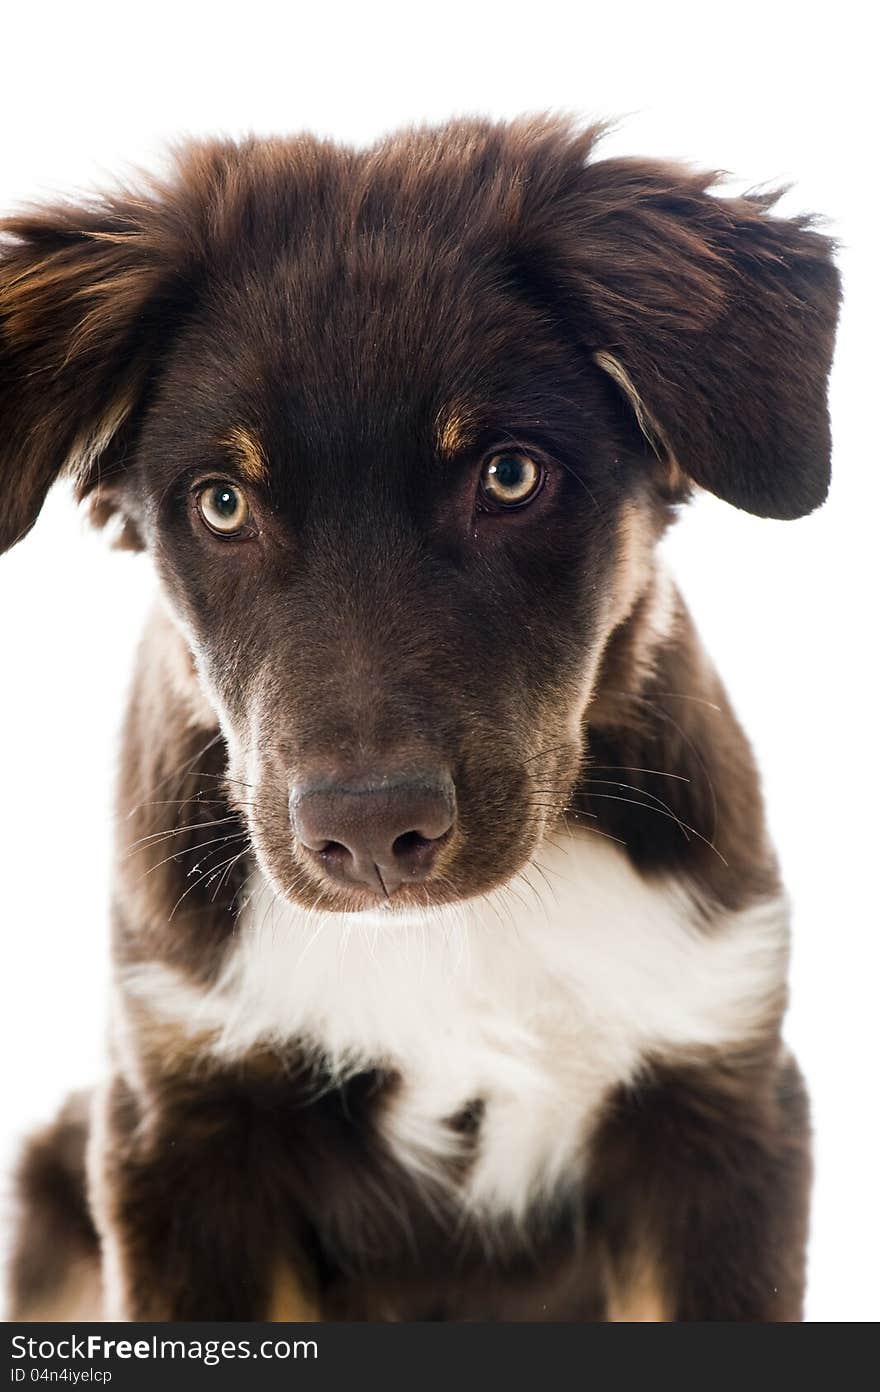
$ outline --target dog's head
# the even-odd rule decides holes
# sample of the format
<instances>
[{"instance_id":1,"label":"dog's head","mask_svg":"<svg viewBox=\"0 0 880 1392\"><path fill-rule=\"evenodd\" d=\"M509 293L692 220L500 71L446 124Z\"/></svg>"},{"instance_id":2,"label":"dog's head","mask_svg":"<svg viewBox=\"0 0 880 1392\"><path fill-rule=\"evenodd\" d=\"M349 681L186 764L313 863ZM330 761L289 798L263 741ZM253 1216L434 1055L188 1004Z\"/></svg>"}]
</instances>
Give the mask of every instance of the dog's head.
<instances>
[{"instance_id":1,"label":"dog's head","mask_svg":"<svg viewBox=\"0 0 880 1392\"><path fill-rule=\"evenodd\" d=\"M825 394L839 296L829 243L803 221L773 218L770 197L714 197L711 178L658 162L590 158L595 135L539 120L505 126L468 122L406 134L359 153L306 139L197 144L184 150L168 183L9 219L0 264L0 547L10 546L32 526L53 479L67 471L103 513L117 512L130 542L150 550L228 744L230 787L274 887L299 902L335 908L461 899L505 881L523 865L571 792L583 754L583 727L605 645L644 589L654 540L693 482L760 516L799 517L825 497L830 452Z\"/></svg>"}]
</instances>

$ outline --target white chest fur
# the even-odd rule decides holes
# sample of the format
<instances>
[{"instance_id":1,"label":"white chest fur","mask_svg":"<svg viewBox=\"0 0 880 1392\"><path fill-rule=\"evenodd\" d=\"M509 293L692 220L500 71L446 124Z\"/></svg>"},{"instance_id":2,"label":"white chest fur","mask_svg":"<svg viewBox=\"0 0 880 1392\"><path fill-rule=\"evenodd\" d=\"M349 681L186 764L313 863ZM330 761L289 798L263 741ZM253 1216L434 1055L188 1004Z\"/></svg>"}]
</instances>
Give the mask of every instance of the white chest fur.
<instances>
[{"instance_id":1,"label":"white chest fur","mask_svg":"<svg viewBox=\"0 0 880 1392\"><path fill-rule=\"evenodd\" d=\"M461 1198L476 1209L521 1215L530 1202L551 1191L585 1156L591 1120L611 1087L632 1079L647 1056L691 1052L743 1040L760 1026L786 972L786 905L777 900L702 927L687 895L673 882L651 885L639 876L613 842L581 834L542 849L534 866L510 886L483 899L426 914L375 913L344 916L303 911L280 901L260 878L244 909L219 982L201 994L165 966L142 967L125 979L124 988L160 1017L172 1017L194 1033L210 1031L212 1053L236 1058L261 1041L305 1040L338 1077L379 1065L399 1072L402 1081L385 1119L387 1141L402 1163L433 1179L462 1140L447 1121L472 1099L485 1104L477 1152Z\"/></svg>"}]
</instances>

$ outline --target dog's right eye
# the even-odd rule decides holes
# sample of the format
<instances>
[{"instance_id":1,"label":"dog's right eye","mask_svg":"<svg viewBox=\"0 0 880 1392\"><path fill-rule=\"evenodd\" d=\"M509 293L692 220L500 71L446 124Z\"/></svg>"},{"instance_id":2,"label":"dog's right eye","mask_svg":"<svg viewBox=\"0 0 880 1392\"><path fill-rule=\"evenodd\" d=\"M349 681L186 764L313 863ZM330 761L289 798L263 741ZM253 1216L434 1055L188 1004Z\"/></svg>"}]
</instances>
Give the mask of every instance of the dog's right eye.
<instances>
[{"instance_id":1,"label":"dog's right eye","mask_svg":"<svg viewBox=\"0 0 880 1392\"><path fill-rule=\"evenodd\" d=\"M202 520L213 533L226 537L241 535L245 530L250 519L250 510L244 492L236 485L226 482L214 482L201 489L197 496L198 507Z\"/></svg>"},{"instance_id":2,"label":"dog's right eye","mask_svg":"<svg viewBox=\"0 0 880 1392\"><path fill-rule=\"evenodd\" d=\"M539 491L544 480L544 474L540 465L528 455L519 450L492 453L483 463L480 480L480 494L483 504L493 510L511 510L520 508L533 499Z\"/></svg>"}]
</instances>

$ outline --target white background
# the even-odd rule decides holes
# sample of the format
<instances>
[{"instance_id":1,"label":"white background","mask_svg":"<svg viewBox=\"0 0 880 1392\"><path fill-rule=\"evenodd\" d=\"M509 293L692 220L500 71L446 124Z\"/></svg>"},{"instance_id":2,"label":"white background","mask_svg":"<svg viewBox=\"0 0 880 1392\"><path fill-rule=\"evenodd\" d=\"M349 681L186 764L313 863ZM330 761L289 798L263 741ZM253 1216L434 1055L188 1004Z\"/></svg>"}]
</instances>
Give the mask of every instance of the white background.
<instances>
[{"instance_id":1,"label":"white background","mask_svg":"<svg viewBox=\"0 0 880 1392\"><path fill-rule=\"evenodd\" d=\"M0 120L0 206L105 182L132 164L158 165L165 142L188 133L288 132L304 127L360 143L398 124L464 113L503 115L546 109L624 118L607 151L676 157L736 172L747 182L796 180L783 208L826 212L841 243L846 299L832 388L835 478L831 500L821 512L797 524L758 521L704 497L668 541L669 557L759 754L774 831L794 903L793 1003L787 1026L813 1093L817 1164L808 1311L813 1320L866 1320L878 1317L876 1002L878 968L876 686L878 532L875 147L869 145L874 49L855 5L837 4L819 20L807 5L640 3L589 5L468 3L290 6L237 3L45 6L4 16ZM88 1083L101 1067L111 780L128 673L151 582L145 560L107 551L102 538L89 535L64 494L56 492L28 542L0 561L0 1053L3 1087L0 1158L6 1175L16 1139L73 1084Z\"/></svg>"}]
</instances>

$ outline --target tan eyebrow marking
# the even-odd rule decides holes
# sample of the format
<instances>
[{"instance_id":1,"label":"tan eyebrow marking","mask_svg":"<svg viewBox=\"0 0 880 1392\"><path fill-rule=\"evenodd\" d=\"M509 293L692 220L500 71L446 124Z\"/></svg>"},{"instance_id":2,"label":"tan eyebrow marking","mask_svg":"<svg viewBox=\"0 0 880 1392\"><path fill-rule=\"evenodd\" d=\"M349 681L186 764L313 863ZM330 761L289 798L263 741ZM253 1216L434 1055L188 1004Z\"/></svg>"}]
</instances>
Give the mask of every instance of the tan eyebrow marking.
<instances>
[{"instance_id":1,"label":"tan eyebrow marking","mask_svg":"<svg viewBox=\"0 0 880 1392\"><path fill-rule=\"evenodd\" d=\"M437 415L435 426L437 450L442 456L451 457L472 443L474 431L472 413L465 408L453 405L443 408Z\"/></svg>"},{"instance_id":2,"label":"tan eyebrow marking","mask_svg":"<svg viewBox=\"0 0 880 1392\"><path fill-rule=\"evenodd\" d=\"M246 478L255 483L265 483L268 479L268 464L262 446L253 434L243 427L234 427L223 442L235 455L237 464Z\"/></svg>"}]
</instances>

